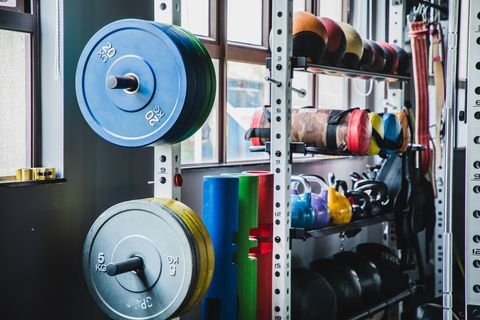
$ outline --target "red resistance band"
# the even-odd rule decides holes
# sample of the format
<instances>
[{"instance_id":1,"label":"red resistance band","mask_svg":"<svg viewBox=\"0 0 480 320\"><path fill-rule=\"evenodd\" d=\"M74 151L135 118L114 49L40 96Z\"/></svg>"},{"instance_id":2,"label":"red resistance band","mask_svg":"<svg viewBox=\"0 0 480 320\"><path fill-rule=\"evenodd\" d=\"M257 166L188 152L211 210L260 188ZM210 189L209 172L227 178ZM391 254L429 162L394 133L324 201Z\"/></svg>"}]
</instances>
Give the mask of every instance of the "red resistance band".
<instances>
[{"instance_id":1,"label":"red resistance band","mask_svg":"<svg viewBox=\"0 0 480 320\"><path fill-rule=\"evenodd\" d=\"M429 171L431 159L429 124L429 107L428 84L427 44L426 39L428 31L425 21L417 21L410 24L410 34L412 50L413 71L415 90L415 134L416 142L425 146L426 150L422 151L421 158L421 168L424 175Z\"/></svg>"}]
</instances>

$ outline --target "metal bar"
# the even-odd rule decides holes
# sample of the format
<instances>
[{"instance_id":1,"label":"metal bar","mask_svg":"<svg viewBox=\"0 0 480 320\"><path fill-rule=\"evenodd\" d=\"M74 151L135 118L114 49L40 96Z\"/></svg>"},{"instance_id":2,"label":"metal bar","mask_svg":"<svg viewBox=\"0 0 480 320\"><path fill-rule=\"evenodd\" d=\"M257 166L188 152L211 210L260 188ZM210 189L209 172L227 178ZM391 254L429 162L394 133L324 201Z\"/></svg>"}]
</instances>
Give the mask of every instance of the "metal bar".
<instances>
[{"instance_id":1,"label":"metal bar","mask_svg":"<svg viewBox=\"0 0 480 320\"><path fill-rule=\"evenodd\" d=\"M465 180L465 264L465 310L467 319L478 319L480 312L480 155L480 102L479 98L480 90L480 44L479 40L480 34L480 2L477 0L471 0L469 11L468 43L467 76L466 124L466 162L465 167L466 171ZM452 7L448 10L452 11Z\"/></svg>"},{"instance_id":2,"label":"metal bar","mask_svg":"<svg viewBox=\"0 0 480 320\"><path fill-rule=\"evenodd\" d=\"M457 97L456 90L457 66L458 26L459 0L449 0L449 7L448 48L447 56L448 56L447 66L446 97L446 107L445 128L446 134L444 144L446 157L444 159L445 181L445 197L443 247L443 319L451 320L453 316L453 298L452 293L453 289L452 272L453 243L452 239L453 191L453 175L455 171L453 159L456 130L456 105Z\"/></svg>"},{"instance_id":3,"label":"metal bar","mask_svg":"<svg viewBox=\"0 0 480 320\"><path fill-rule=\"evenodd\" d=\"M291 163L290 145L291 117L291 96L292 44L291 34L292 20L292 0L278 0L272 2L272 55L271 78L280 82L280 86L276 85L271 86L272 123L271 138L271 170L274 174L275 189L274 194L274 222L273 234L272 289L272 318L276 320L290 319L291 305L291 267L290 230L291 223L290 218L290 193Z\"/></svg>"}]
</instances>

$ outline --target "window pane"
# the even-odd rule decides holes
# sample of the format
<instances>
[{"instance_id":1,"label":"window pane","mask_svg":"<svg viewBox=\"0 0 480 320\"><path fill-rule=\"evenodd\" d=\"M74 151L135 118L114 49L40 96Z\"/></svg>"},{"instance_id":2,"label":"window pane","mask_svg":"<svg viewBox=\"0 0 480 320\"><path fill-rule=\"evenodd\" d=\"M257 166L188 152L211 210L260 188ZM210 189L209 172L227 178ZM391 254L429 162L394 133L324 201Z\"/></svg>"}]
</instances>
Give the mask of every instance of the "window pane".
<instances>
[{"instance_id":1,"label":"window pane","mask_svg":"<svg viewBox=\"0 0 480 320\"><path fill-rule=\"evenodd\" d=\"M218 95L218 83L217 85L217 91L214 105L208 119L200 130L199 130L190 138L182 142L182 163L186 164L212 162L218 162L218 103L217 99ZM217 77L217 84L218 82L218 60L213 60L214 65Z\"/></svg>"},{"instance_id":2,"label":"window pane","mask_svg":"<svg viewBox=\"0 0 480 320\"><path fill-rule=\"evenodd\" d=\"M29 138L30 127L29 123L31 98L30 91L30 35L24 33L0 30L0 146L0 176L10 176L14 175L17 168L30 166Z\"/></svg>"},{"instance_id":3,"label":"window pane","mask_svg":"<svg viewBox=\"0 0 480 320\"><path fill-rule=\"evenodd\" d=\"M0 0L0 7L16 7L17 5L17 0Z\"/></svg>"},{"instance_id":4,"label":"window pane","mask_svg":"<svg viewBox=\"0 0 480 320\"><path fill-rule=\"evenodd\" d=\"M311 106L313 103L313 75L305 72L295 72L294 77L292 81L292 88L300 90L305 90L306 94L304 96L296 91L292 90L292 107L298 107Z\"/></svg>"},{"instance_id":5,"label":"window pane","mask_svg":"<svg viewBox=\"0 0 480 320\"><path fill-rule=\"evenodd\" d=\"M262 0L228 0L228 22L227 37L229 41L233 41L257 45L262 45L262 15L263 9Z\"/></svg>"},{"instance_id":6,"label":"window pane","mask_svg":"<svg viewBox=\"0 0 480 320\"><path fill-rule=\"evenodd\" d=\"M300 11L306 11L305 0L294 0L293 3L293 12Z\"/></svg>"},{"instance_id":7,"label":"window pane","mask_svg":"<svg viewBox=\"0 0 480 320\"><path fill-rule=\"evenodd\" d=\"M250 143L243 138L250 125L250 121L256 108L261 107L268 102L269 96L268 85L266 85L264 78L266 70L264 66L244 63L234 62L227 62L227 161L234 161L256 159L268 159L267 153L253 153L248 150Z\"/></svg>"},{"instance_id":8,"label":"window pane","mask_svg":"<svg viewBox=\"0 0 480 320\"><path fill-rule=\"evenodd\" d=\"M210 16L209 12L210 0L182 0L181 4L182 6L182 12L181 23L184 28L195 34L209 37L209 26Z\"/></svg>"},{"instance_id":9,"label":"window pane","mask_svg":"<svg viewBox=\"0 0 480 320\"><path fill-rule=\"evenodd\" d=\"M331 108L338 109L343 108L347 105L348 101L347 90L346 84L348 80L340 76L336 77L327 75L317 75L317 106L320 108Z\"/></svg>"}]
</instances>

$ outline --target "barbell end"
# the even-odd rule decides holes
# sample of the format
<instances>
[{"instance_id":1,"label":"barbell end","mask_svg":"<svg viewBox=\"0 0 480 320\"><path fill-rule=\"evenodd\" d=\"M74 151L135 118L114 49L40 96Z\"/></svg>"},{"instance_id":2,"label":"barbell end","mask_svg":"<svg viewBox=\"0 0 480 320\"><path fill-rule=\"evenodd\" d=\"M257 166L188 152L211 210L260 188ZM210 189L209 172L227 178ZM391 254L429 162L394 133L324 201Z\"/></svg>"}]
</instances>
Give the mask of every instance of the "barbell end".
<instances>
[{"instance_id":1,"label":"barbell end","mask_svg":"<svg viewBox=\"0 0 480 320\"><path fill-rule=\"evenodd\" d=\"M124 89L132 92L137 90L138 88L138 81L136 77L129 75L124 76L110 75L107 79L107 86L111 89Z\"/></svg>"},{"instance_id":2,"label":"barbell end","mask_svg":"<svg viewBox=\"0 0 480 320\"><path fill-rule=\"evenodd\" d=\"M121 274L133 271L139 271L143 269L144 267L144 263L142 258L140 257L136 257L136 256L120 262L111 263L106 266L106 273L111 276L115 276Z\"/></svg>"}]
</instances>

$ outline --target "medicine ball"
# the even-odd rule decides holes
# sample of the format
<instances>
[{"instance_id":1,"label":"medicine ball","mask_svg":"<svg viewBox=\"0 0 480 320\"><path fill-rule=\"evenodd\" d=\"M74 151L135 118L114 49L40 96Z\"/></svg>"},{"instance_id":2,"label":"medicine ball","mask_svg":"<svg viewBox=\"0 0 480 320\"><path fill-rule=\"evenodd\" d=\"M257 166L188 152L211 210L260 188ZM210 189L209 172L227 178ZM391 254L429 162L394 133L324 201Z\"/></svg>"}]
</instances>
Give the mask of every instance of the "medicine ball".
<instances>
[{"instance_id":1,"label":"medicine ball","mask_svg":"<svg viewBox=\"0 0 480 320\"><path fill-rule=\"evenodd\" d=\"M311 262L310 266L312 270L321 274L328 282L336 294L337 302L337 314L338 318L346 317L354 314L362 309L362 294L360 281L358 276L353 270L349 268L342 262L331 259L319 259Z\"/></svg>"},{"instance_id":2,"label":"medicine ball","mask_svg":"<svg viewBox=\"0 0 480 320\"><path fill-rule=\"evenodd\" d=\"M335 293L329 283L322 275L307 269L294 269L292 272L292 319L305 320L313 320L320 319L333 320L337 319L337 302Z\"/></svg>"},{"instance_id":3,"label":"medicine ball","mask_svg":"<svg viewBox=\"0 0 480 320\"><path fill-rule=\"evenodd\" d=\"M381 289L381 277L379 271L374 263L370 262L366 257L358 253L345 251L338 253L334 256L334 259L343 263L357 273L360 281L362 294L362 301L365 306L372 306L378 303L382 300Z\"/></svg>"},{"instance_id":4,"label":"medicine ball","mask_svg":"<svg viewBox=\"0 0 480 320\"><path fill-rule=\"evenodd\" d=\"M383 245L375 243L366 243L358 245L355 249L356 252L361 254L371 261L376 266L380 273L381 281L382 295L388 298L392 297L404 290L408 289L408 276L401 271L399 257L389 248Z\"/></svg>"},{"instance_id":5,"label":"medicine ball","mask_svg":"<svg viewBox=\"0 0 480 320\"><path fill-rule=\"evenodd\" d=\"M318 63L326 50L327 42L327 32L325 27L321 21L314 15L308 12L299 11L293 14L292 36L293 46L293 55L297 57L306 57L308 62L314 63Z\"/></svg>"},{"instance_id":6,"label":"medicine ball","mask_svg":"<svg viewBox=\"0 0 480 320\"><path fill-rule=\"evenodd\" d=\"M346 39L346 50L344 55L340 62L340 66L347 68L353 69L357 69L361 58L363 53L363 44L362 39L356 30L349 24L342 22L338 22L338 24L344 32Z\"/></svg>"},{"instance_id":7,"label":"medicine ball","mask_svg":"<svg viewBox=\"0 0 480 320\"><path fill-rule=\"evenodd\" d=\"M321 62L331 66L335 66L339 64L345 53L346 47L346 38L344 33L342 29L335 21L329 18L325 17L319 17L320 21L322 22L326 29L328 39L326 52L321 60Z\"/></svg>"},{"instance_id":8,"label":"medicine ball","mask_svg":"<svg viewBox=\"0 0 480 320\"><path fill-rule=\"evenodd\" d=\"M398 63L397 73L400 75L408 75L409 65L410 64L408 55L406 51L402 48L397 45L393 44L390 45L395 49L395 50L397 54L399 62Z\"/></svg>"},{"instance_id":9,"label":"medicine ball","mask_svg":"<svg viewBox=\"0 0 480 320\"><path fill-rule=\"evenodd\" d=\"M383 48L378 45L375 41L370 40L366 40L369 44L371 48L375 55L374 64L371 68L373 72L383 72L385 67L385 54Z\"/></svg>"},{"instance_id":10,"label":"medicine ball","mask_svg":"<svg viewBox=\"0 0 480 320\"><path fill-rule=\"evenodd\" d=\"M396 74L397 73L398 65L399 61L398 56L395 50L389 43L383 42L377 42L379 46L380 46L384 49L386 61L384 71L386 73L392 74Z\"/></svg>"},{"instance_id":11,"label":"medicine ball","mask_svg":"<svg viewBox=\"0 0 480 320\"><path fill-rule=\"evenodd\" d=\"M370 46L369 42L365 40L362 40L363 46L363 53L359 63L359 69L361 70L368 71L372 71L375 61L375 53L374 49Z\"/></svg>"}]
</instances>

